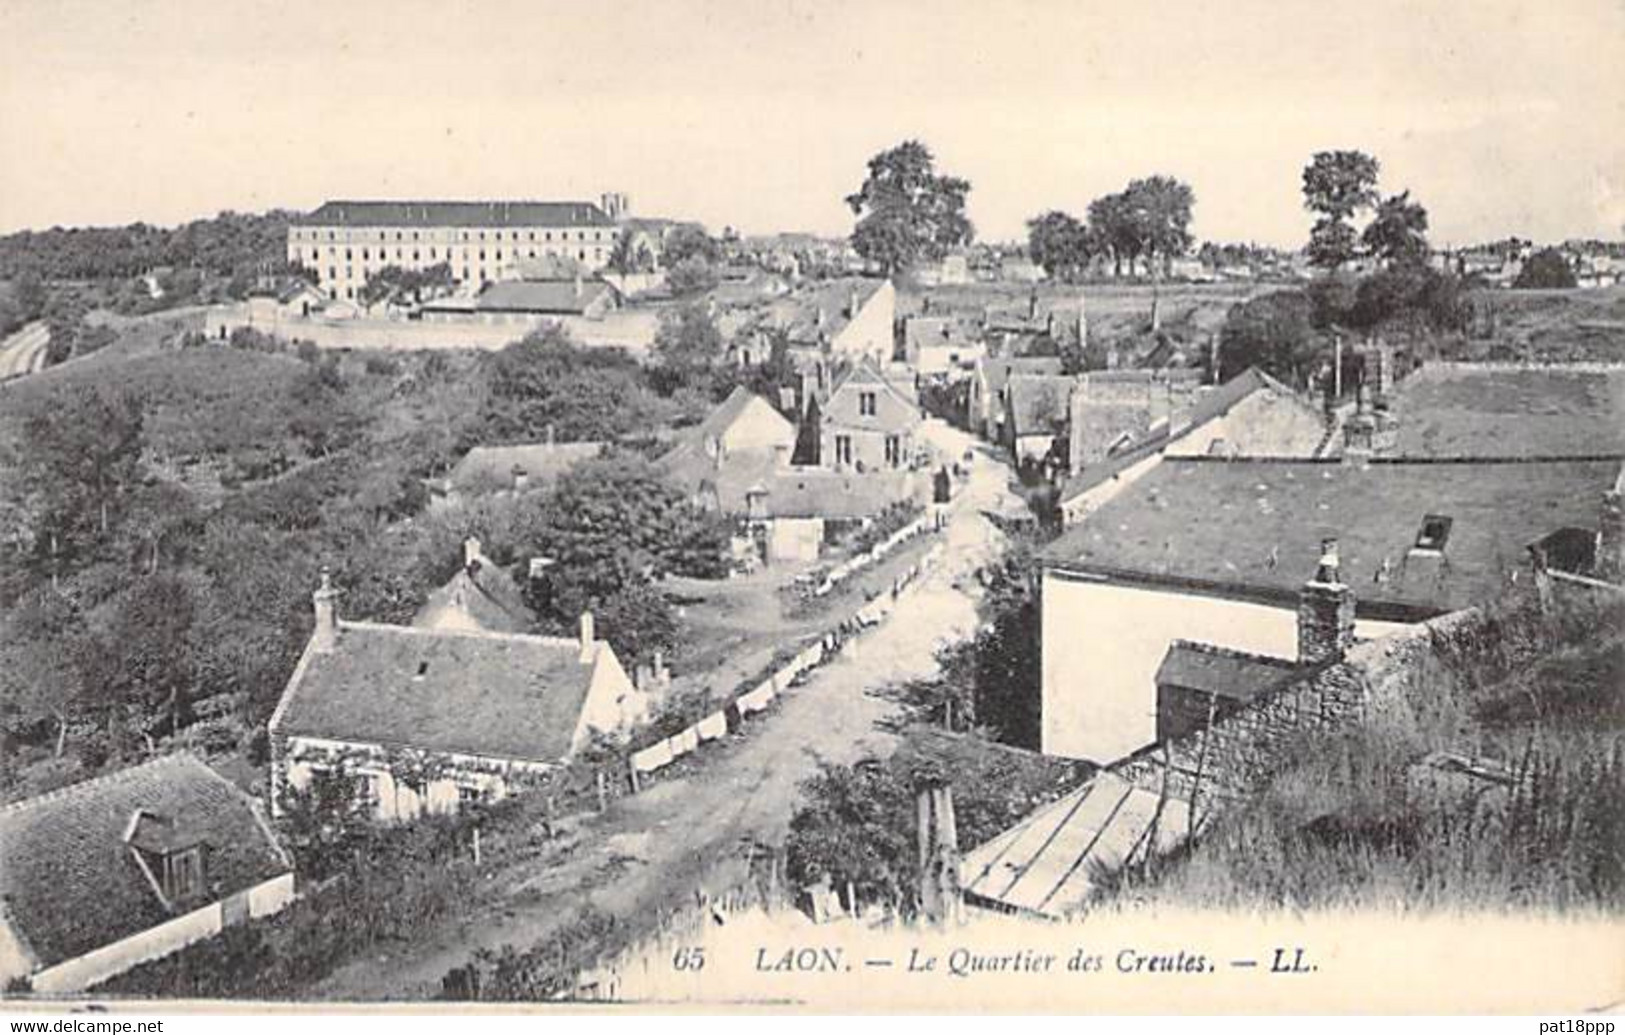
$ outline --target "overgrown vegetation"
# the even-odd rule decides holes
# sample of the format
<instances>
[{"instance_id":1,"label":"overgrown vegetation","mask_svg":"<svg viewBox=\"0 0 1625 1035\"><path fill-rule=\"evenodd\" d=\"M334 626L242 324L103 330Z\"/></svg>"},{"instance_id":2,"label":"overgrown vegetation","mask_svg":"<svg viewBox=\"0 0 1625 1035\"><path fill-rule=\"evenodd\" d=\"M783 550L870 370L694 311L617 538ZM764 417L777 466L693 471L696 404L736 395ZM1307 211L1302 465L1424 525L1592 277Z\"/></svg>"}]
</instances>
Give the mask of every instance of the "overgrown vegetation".
<instances>
[{"instance_id":1,"label":"overgrown vegetation","mask_svg":"<svg viewBox=\"0 0 1625 1035\"><path fill-rule=\"evenodd\" d=\"M1241 810L1223 815L1193 849L1153 867L1147 894L1164 901L1218 907L1625 910L1625 711L1625 647L1616 610L1578 614L1554 634L1560 645L1530 657L1530 618L1525 612L1496 617L1468 643L1441 642L1405 694L1409 707L1379 710L1366 724L1304 742L1293 762L1263 795ZM1473 763L1476 776L1440 760L1439 751Z\"/></svg>"}]
</instances>

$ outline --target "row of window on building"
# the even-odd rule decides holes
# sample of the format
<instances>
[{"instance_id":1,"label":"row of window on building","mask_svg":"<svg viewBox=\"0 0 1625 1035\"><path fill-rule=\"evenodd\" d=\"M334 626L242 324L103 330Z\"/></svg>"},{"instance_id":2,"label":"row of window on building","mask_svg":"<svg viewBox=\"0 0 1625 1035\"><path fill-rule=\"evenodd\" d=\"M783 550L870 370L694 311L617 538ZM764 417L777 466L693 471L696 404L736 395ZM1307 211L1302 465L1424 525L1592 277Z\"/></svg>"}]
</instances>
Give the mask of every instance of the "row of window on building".
<instances>
[{"instance_id":1,"label":"row of window on building","mask_svg":"<svg viewBox=\"0 0 1625 1035\"><path fill-rule=\"evenodd\" d=\"M329 229L324 231L316 229L304 230L295 228L290 231L291 238L296 241L302 240L319 241L324 239L332 243L340 240L339 231ZM449 239L467 242L473 240L486 241L487 231L463 229L430 235L429 240ZM376 240L381 243L388 243L393 233L393 240L397 242L422 240L420 232L413 230L407 238L404 230L382 230L377 232ZM600 242L604 240L602 230L581 230L576 232L576 240L583 242L590 240ZM369 233L346 230L342 241L357 242L374 239ZM538 241L537 230L524 231L524 240ZM542 241L553 241L554 230L541 230ZM558 230L559 241L570 241L570 230ZM504 241L504 231L491 231L494 241ZM517 242L522 239L520 231L513 231L509 235L510 240Z\"/></svg>"},{"instance_id":2,"label":"row of window on building","mask_svg":"<svg viewBox=\"0 0 1625 1035\"><path fill-rule=\"evenodd\" d=\"M308 258L312 264L319 265L321 261L321 251L319 247L310 249ZM439 249L431 246L427 252L429 263L439 262ZM373 262L372 249L360 249L360 257L363 262ZM568 251L550 247L542 250L544 255L567 255ZM355 260L355 249L344 248L344 258L347 263ZM412 249L410 261L421 262L423 253L421 249ZM301 261L304 257L298 248L293 248L290 255L292 261ZM377 250L377 261L383 262L388 260L387 248ZM394 258L399 261L404 261L406 256L405 248L396 248ZM602 260L603 248L592 248L594 260ZM576 257L584 262L587 258L588 249L578 249ZM485 249L477 249L478 261L485 262L488 254ZM494 249L494 261L502 261L504 256L503 249ZM337 259L337 246L328 246L329 259ZM531 247L525 257L533 259L538 257L537 249ZM448 247L445 252L445 261L453 261L454 257L452 249ZM465 248L461 257L465 262L471 259L470 250ZM514 249L512 254L515 259L522 257L520 249Z\"/></svg>"}]
</instances>

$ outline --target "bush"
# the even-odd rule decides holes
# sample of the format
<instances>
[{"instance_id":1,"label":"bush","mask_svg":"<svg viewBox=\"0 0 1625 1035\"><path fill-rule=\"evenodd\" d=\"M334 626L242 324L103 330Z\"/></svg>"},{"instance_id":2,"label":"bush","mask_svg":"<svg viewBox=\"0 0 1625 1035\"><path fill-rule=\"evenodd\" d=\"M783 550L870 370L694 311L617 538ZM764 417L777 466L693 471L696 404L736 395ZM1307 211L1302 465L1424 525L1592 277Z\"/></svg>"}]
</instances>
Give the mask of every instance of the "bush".
<instances>
[{"instance_id":1,"label":"bush","mask_svg":"<svg viewBox=\"0 0 1625 1035\"><path fill-rule=\"evenodd\" d=\"M1563 253L1554 248L1547 248L1535 253L1527 260L1513 284L1514 289L1571 289L1577 286L1575 275Z\"/></svg>"}]
</instances>

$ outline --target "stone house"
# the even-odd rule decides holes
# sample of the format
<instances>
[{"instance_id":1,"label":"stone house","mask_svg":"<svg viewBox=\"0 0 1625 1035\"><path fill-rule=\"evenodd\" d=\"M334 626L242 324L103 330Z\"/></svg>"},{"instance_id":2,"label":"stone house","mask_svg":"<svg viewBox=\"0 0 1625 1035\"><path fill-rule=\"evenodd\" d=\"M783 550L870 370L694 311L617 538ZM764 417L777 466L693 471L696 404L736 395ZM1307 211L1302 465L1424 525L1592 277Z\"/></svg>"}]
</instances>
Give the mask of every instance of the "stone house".
<instances>
[{"instance_id":1,"label":"stone house","mask_svg":"<svg viewBox=\"0 0 1625 1035\"><path fill-rule=\"evenodd\" d=\"M822 465L838 471L877 471L906 469L911 466L916 432L923 418L913 399L893 384L868 357L860 360L832 391L821 409L820 458Z\"/></svg>"},{"instance_id":2,"label":"stone house","mask_svg":"<svg viewBox=\"0 0 1625 1035\"><path fill-rule=\"evenodd\" d=\"M295 899L294 868L254 799L190 754L177 753L0 807L0 984L23 979L35 993L77 993L133 968L219 934L225 927L279 912Z\"/></svg>"},{"instance_id":3,"label":"stone house","mask_svg":"<svg viewBox=\"0 0 1625 1035\"><path fill-rule=\"evenodd\" d=\"M1001 443L1017 464L1038 463L1049 457L1057 438L1065 440L1072 395L1078 383L1073 377L1062 375L1034 375L1017 373L1011 376L1005 386L1003 412L999 422Z\"/></svg>"},{"instance_id":4,"label":"stone house","mask_svg":"<svg viewBox=\"0 0 1625 1035\"><path fill-rule=\"evenodd\" d=\"M1057 356L1032 357L987 355L977 361L969 387L967 407L967 419L971 430L992 441L1000 441L1003 433L1002 422L1006 404L1006 387L1011 377L1019 375L1060 377L1063 371L1061 358Z\"/></svg>"},{"instance_id":5,"label":"stone house","mask_svg":"<svg viewBox=\"0 0 1625 1035\"><path fill-rule=\"evenodd\" d=\"M1618 460L1482 461L1229 459L1205 456L1169 456L1128 482L1043 550L1041 584L1042 750L1105 764L1157 740L1157 677L1176 641L1195 641L1267 658L1292 660L1297 650L1299 587L1291 574L1311 566L1327 538L1338 538L1342 581L1359 588L1354 632L1369 638L1495 597L1527 572L1532 551L1550 554L1553 541L1605 542L1571 562L1584 573L1617 555L1618 520L1608 521L1607 499L1617 500Z\"/></svg>"},{"instance_id":6,"label":"stone house","mask_svg":"<svg viewBox=\"0 0 1625 1035\"><path fill-rule=\"evenodd\" d=\"M610 644L596 638L593 615L582 614L578 639L470 629L464 621L424 627L340 620L337 593L325 572L314 597L316 626L270 721L272 801L279 809L287 789L305 787L315 771L340 769L356 779L361 796L378 819L405 822L425 813L454 812L463 802L500 799L522 787L524 779L564 764L596 734L616 735L646 720L650 698L632 682Z\"/></svg>"}]
</instances>

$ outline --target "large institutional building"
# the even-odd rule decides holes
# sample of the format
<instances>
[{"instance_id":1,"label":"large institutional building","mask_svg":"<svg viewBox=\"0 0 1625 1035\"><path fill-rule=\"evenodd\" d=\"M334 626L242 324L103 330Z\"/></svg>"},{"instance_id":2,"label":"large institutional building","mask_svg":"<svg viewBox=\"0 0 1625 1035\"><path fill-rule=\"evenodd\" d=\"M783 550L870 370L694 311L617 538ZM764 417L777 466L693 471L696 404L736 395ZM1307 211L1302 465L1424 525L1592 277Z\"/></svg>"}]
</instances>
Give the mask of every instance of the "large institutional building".
<instances>
[{"instance_id":1,"label":"large institutional building","mask_svg":"<svg viewBox=\"0 0 1625 1035\"><path fill-rule=\"evenodd\" d=\"M330 201L289 227L288 259L317 271L321 291L330 299L355 299L370 275L389 265L415 271L447 262L457 283L468 288L519 276L524 262L531 260L568 260L591 272L607 264L615 239L617 219L626 212L626 195L608 192L599 202L473 201Z\"/></svg>"}]
</instances>

